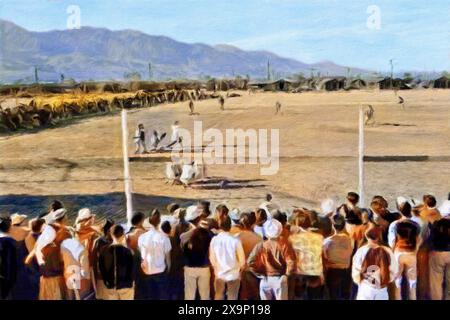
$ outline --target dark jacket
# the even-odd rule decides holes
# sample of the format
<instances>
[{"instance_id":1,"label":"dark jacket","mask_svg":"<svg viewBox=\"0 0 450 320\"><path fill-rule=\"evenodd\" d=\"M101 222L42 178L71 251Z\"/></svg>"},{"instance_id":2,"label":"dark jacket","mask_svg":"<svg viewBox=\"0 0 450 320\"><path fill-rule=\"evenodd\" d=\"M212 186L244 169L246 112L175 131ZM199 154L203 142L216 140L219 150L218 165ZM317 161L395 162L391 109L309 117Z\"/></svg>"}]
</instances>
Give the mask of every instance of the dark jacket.
<instances>
[{"instance_id":1,"label":"dark jacket","mask_svg":"<svg viewBox=\"0 0 450 320\"><path fill-rule=\"evenodd\" d=\"M190 267L196 268L201 267L205 267L209 266L209 256L208 258L209 247L212 237L211 231L203 228L198 228L192 233L191 237L187 243L183 246L183 251L185 266Z\"/></svg>"},{"instance_id":2,"label":"dark jacket","mask_svg":"<svg viewBox=\"0 0 450 320\"><path fill-rule=\"evenodd\" d=\"M9 237L0 237L0 301L9 298L11 290L16 282L17 268L17 262L16 241Z\"/></svg>"},{"instance_id":3,"label":"dark jacket","mask_svg":"<svg viewBox=\"0 0 450 320\"><path fill-rule=\"evenodd\" d=\"M431 229L430 237L432 248L432 250L437 251L450 251L450 218L443 218L433 223Z\"/></svg>"},{"instance_id":4,"label":"dark jacket","mask_svg":"<svg viewBox=\"0 0 450 320\"><path fill-rule=\"evenodd\" d=\"M135 279L135 269L134 258L132 250L122 245L112 244L102 252L99 258L99 267L101 275L106 287L110 289L116 289L131 288Z\"/></svg>"}]
</instances>

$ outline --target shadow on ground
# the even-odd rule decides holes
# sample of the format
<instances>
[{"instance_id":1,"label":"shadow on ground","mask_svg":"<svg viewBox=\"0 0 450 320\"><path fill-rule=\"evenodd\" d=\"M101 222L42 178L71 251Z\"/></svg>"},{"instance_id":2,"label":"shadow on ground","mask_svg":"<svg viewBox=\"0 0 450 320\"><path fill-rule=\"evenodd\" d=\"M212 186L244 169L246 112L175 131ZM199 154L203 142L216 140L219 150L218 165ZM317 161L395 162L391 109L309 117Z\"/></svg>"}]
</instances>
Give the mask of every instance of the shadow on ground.
<instances>
[{"instance_id":1,"label":"shadow on ground","mask_svg":"<svg viewBox=\"0 0 450 320\"><path fill-rule=\"evenodd\" d=\"M45 195L41 196L27 195L8 195L0 196L0 212L19 213L34 217L42 213L47 212L49 206L53 200L58 200L63 202L69 213L69 219L73 222L79 209L87 207L91 209L97 216L99 220L109 217L119 222L124 222L126 219L126 202L124 193L117 193L112 193L93 195L53 195L49 196ZM155 208L160 209L163 214L166 213L166 206L172 202L176 202L183 206L195 204L198 200L166 197L162 196L152 196L140 194L133 194L133 201L134 211L140 211L146 214L151 210Z\"/></svg>"}]
</instances>

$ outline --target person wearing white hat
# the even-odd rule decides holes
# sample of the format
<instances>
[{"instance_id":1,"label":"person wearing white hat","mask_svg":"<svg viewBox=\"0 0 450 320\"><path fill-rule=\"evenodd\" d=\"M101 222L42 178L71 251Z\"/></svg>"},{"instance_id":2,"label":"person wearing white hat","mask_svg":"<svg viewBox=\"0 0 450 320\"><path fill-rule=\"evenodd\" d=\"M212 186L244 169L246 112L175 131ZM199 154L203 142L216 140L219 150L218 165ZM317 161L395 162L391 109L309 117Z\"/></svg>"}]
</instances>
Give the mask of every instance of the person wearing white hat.
<instances>
[{"instance_id":1,"label":"person wearing white hat","mask_svg":"<svg viewBox=\"0 0 450 320\"><path fill-rule=\"evenodd\" d=\"M56 230L51 225L45 225L40 236L36 241L35 248L28 256L25 263L29 264L36 258L40 271L41 277L40 277L39 300L64 300L67 296L64 274L64 263L61 256L60 246L56 244L57 236Z\"/></svg>"},{"instance_id":2,"label":"person wearing white hat","mask_svg":"<svg viewBox=\"0 0 450 320\"><path fill-rule=\"evenodd\" d=\"M183 247L187 241L188 241L195 229L197 225L202 219L202 210L196 205L192 205L185 209L186 213L184 219L189 225L187 230L184 232L180 234L180 246Z\"/></svg>"},{"instance_id":3,"label":"person wearing white hat","mask_svg":"<svg viewBox=\"0 0 450 320\"><path fill-rule=\"evenodd\" d=\"M227 300L237 300L240 286L241 272L245 264L245 254L240 240L229 233L231 226L231 220L228 215L226 216L222 216L219 220L219 227L221 230L211 241L209 253L209 258L215 274L214 284L215 292L215 300L224 300L226 291Z\"/></svg>"},{"instance_id":4,"label":"person wearing white hat","mask_svg":"<svg viewBox=\"0 0 450 320\"><path fill-rule=\"evenodd\" d=\"M241 212L239 208L233 208L229 213L232 223L232 228L231 226L230 233L233 234L237 234L240 232L240 228L239 223L241 216Z\"/></svg>"},{"instance_id":5,"label":"person wearing white hat","mask_svg":"<svg viewBox=\"0 0 450 320\"><path fill-rule=\"evenodd\" d=\"M11 216L11 223L10 236L13 237L16 241L21 242L25 240L30 231L30 229L27 222L27 217L28 216L16 213L12 215Z\"/></svg>"},{"instance_id":6,"label":"person wearing white hat","mask_svg":"<svg viewBox=\"0 0 450 320\"><path fill-rule=\"evenodd\" d=\"M16 245L17 251L17 257L18 263L16 268L17 270L17 280L11 297L15 300L30 300L36 297L36 287L31 279L30 270L25 266L23 262L28 254L27 246L26 248L25 240L31 232L26 215L16 213L11 216L11 226L9 234L13 239L17 241Z\"/></svg>"},{"instance_id":7,"label":"person wearing white hat","mask_svg":"<svg viewBox=\"0 0 450 320\"><path fill-rule=\"evenodd\" d=\"M265 222L263 226L267 240L256 245L248 258L247 263L249 270L261 279L260 284L260 296L261 300L288 300L288 278L295 270L296 260L294 251L290 243L280 238L283 227L281 223L273 218Z\"/></svg>"},{"instance_id":8,"label":"person wearing white hat","mask_svg":"<svg viewBox=\"0 0 450 320\"><path fill-rule=\"evenodd\" d=\"M97 238L101 236L101 232L94 226L95 222L95 216L89 208L83 208L78 211L77 217L75 221L76 239L83 245L86 250L86 254L88 258L86 261L82 261L82 267L87 269L85 270L87 273L83 278L82 284L83 286L80 291L81 297L90 294L93 290L94 284L89 282L93 279L93 272L92 265L93 267L92 255L94 247L94 243Z\"/></svg>"}]
</instances>

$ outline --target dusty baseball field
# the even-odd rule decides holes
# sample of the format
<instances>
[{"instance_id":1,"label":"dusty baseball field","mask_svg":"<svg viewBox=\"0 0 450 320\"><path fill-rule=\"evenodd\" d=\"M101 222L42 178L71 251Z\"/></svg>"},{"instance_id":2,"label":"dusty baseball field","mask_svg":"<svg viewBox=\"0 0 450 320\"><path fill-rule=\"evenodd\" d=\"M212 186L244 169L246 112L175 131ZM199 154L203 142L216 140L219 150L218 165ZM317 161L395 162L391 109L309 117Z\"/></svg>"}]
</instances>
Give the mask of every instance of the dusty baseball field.
<instances>
[{"instance_id":1,"label":"dusty baseball field","mask_svg":"<svg viewBox=\"0 0 450 320\"><path fill-rule=\"evenodd\" d=\"M328 197L342 198L349 190L357 190L358 108L361 104L371 104L375 110L375 124L366 127L366 156L430 156L433 161L369 162L365 163L367 200L377 194L385 195L392 204L397 195L420 198L423 193L434 193L440 201L447 197L450 185L450 90L415 90L398 92L406 101L405 110L398 104L398 99L393 91L359 91L291 94L285 93L263 93L251 94L240 92L242 96L225 100L225 111L220 111L217 100L196 101L195 108L199 115L189 116L187 102L129 111L128 116L130 156L135 149L131 138L138 123L143 123L147 129L170 132L170 125L177 119L182 127L192 130L194 120L202 121L204 130L213 127L223 131L228 128L255 129L280 129L280 166L277 175L261 176L259 165L212 165L207 168L210 181L202 187L190 188L167 184L165 180L165 162L169 160L169 154L131 162L135 209L148 211L154 207L163 207L174 199L186 204L202 199L209 199L215 204L222 203L242 209L257 206L267 192L272 193L276 201L286 208L294 205L318 208L320 201ZM61 199L73 211L85 206L93 207L99 215L112 215L123 218L124 206L120 113L74 121L63 126L32 133L25 133L0 137L0 210L35 214L43 211L52 199ZM275 115L275 101L282 103L282 114ZM222 180L230 181L226 189L219 186Z\"/></svg>"}]
</instances>

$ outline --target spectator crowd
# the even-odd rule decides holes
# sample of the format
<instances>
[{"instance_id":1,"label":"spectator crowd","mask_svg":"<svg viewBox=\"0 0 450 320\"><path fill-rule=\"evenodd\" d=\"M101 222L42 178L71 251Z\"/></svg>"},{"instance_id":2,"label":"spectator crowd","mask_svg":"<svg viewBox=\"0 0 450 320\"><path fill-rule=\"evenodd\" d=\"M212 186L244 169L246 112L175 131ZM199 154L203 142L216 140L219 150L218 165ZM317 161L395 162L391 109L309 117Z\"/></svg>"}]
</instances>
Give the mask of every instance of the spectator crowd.
<instances>
[{"instance_id":1,"label":"spectator crowd","mask_svg":"<svg viewBox=\"0 0 450 320\"><path fill-rule=\"evenodd\" d=\"M332 199L322 202L320 212L304 208L295 208L286 212L268 195L255 210L242 211L219 204L213 211L208 200L185 208L175 203L169 205L163 215L157 208L147 214L137 212L126 225L108 219L97 221L94 213L88 208L80 209L73 225L69 225L67 211L61 202L55 200L46 213L32 219L20 214L0 213L0 300L79 300L88 299L111 300L153 299L170 300L225 300L316 300L321 299L344 300L450 300L450 198L439 205L433 195L425 195L421 201L400 197L396 199L395 210L389 210L388 202L381 196L375 196L367 209L359 207L359 194L349 192L344 203L338 206Z\"/></svg>"}]
</instances>

